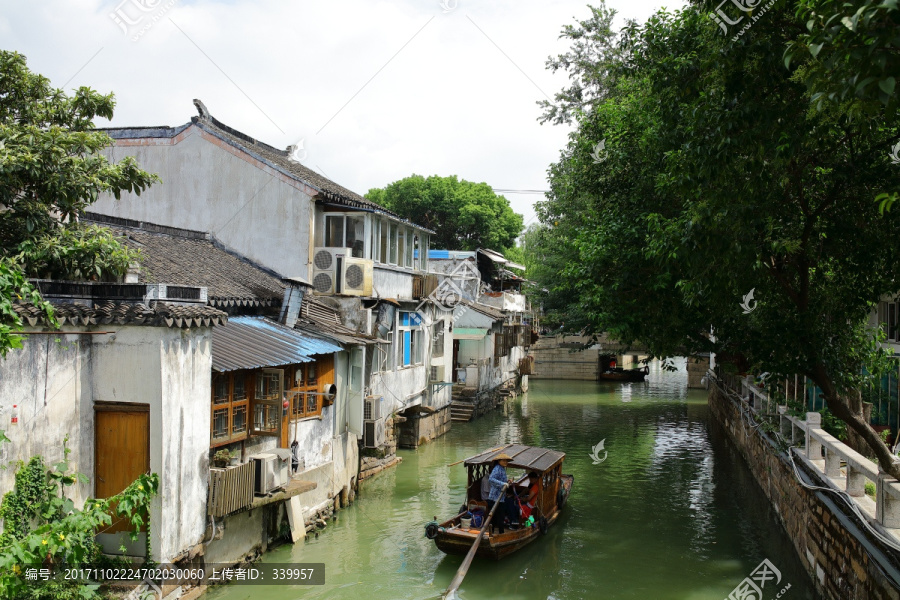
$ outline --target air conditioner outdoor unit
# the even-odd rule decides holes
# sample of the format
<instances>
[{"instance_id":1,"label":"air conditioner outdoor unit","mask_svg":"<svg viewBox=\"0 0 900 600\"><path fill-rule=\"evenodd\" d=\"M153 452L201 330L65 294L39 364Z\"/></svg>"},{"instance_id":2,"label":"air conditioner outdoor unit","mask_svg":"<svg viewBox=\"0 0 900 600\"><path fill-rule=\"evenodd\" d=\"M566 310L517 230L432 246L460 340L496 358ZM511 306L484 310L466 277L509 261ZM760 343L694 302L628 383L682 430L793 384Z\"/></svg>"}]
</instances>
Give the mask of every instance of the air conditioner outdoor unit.
<instances>
[{"instance_id":1,"label":"air conditioner outdoor unit","mask_svg":"<svg viewBox=\"0 0 900 600\"><path fill-rule=\"evenodd\" d=\"M365 399L364 406L364 420L368 421L381 419L385 416L383 412L384 408L384 400L383 396L370 396Z\"/></svg>"},{"instance_id":2,"label":"air conditioner outdoor unit","mask_svg":"<svg viewBox=\"0 0 900 600\"><path fill-rule=\"evenodd\" d=\"M265 453L252 456L251 460L254 464L254 493L264 495L285 484L286 482L281 481L282 475L281 462L279 458L276 454Z\"/></svg>"},{"instance_id":3,"label":"air conditioner outdoor unit","mask_svg":"<svg viewBox=\"0 0 900 600\"><path fill-rule=\"evenodd\" d=\"M338 268L339 263L346 254L346 249L342 248L332 248L320 247L314 249L313 260L313 279L312 281L314 292L318 294L328 295L333 294L338 292L338 276L340 272Z\"/></svg>"},{"instance_id":4,"label":"air conditioner outdoor unit","mask_svg":"<svg viewBox=\"0 0 900 600\"><path fill-rule=\"evenodd\" d=\"M383 445L385 441L385 424L384 419L379 419L375 420L368 420L364 421L364 447L369 448L377 448Z\"/></svg>"},{"instance_id":5,"label":"air conditioner outdoor unit","mask_svg":"<svg viewBox=\"0 0 900 600\"><path fill-rule=\"evenodd\" d=\"M372 296L373 264L372 260L347 256L342 260L342 275L340 285L339 293L352 296Z\"/></svg>"},{"instance_id":6,"label":"air conditioner outdoor unit","mask_svg":"<svg viewBox=\"0 0 900 600\"><path fill-rule=\"evenodd\" d=\"M444 382L445 372L445 365L432 365L430 369L430 382Z\"/></svg>"}]
</instances>

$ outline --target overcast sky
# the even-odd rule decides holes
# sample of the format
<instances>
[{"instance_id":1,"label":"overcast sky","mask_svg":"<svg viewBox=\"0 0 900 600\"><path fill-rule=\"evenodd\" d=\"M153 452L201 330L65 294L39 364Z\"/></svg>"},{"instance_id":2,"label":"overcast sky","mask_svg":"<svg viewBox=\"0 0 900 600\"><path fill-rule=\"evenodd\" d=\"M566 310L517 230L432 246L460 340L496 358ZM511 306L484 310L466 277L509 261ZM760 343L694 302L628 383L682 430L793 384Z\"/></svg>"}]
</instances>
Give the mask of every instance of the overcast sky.
<instances>
[{"instance_id":1,"label":"overcast sky","mask_svg":"<svg viewBox=\"0 0 900 600\"><path fill-rule=\"evenodd\" d=\"M546 171L566 142L567 128L538 124L538 100L551 97L567 83L563 74L551 75L545 68L546 57L567 50L558 37L562 26L589 17L586 2L570 0L339 0L257 0L252 2L199 0L0 0L0 47L26 54L30 68L67 90L83 85L117 95L114 126L180 125L197 114L191 100L199 97L218 120L281 149L303 140L303 163L359 194L412 174L451 175L503 189L547 190ZM626 17L644 20L663 5L660 0L610 0L622 23ZM513 208L531 222L539 195L507 194ZM682 2L667 2L666 8L677 8Z\"/></svg>"}]
</instances>

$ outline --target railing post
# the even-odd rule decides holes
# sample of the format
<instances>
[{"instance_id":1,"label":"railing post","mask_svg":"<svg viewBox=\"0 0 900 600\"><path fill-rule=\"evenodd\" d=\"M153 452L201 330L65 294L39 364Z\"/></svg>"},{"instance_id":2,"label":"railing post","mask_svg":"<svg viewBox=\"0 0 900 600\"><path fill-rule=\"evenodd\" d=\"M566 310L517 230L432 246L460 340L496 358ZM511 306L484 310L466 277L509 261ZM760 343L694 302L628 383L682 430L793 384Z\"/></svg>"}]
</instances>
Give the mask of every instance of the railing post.
<instances>
[{"instance_id":1,"label":"railing post","mask_svg":"<svg viewBox=\"0 0 900 600\"><path fill-rule=\"evenodd\" d=\"M863 473L854 469L848 460L847 469L846 492L853 497L861 497L865 495L865 487L866 477Z\"/></svg>"},{"instance_id":2,"label":"railing post","mask_svg":"<svg viewBox=\"0 0 900 600\"><path fill-rule=\"evenodd\" d=\"M900 528L900 501L887 491L887 484L897 482L879 466L876 484L876 519L883 526L891 528Z\"/></svg>"},{"instance_id":3,"label":"railing post","mask_svg":"<svg viewBox=\"0 0 900 600\"><path fill-rule=\"evenodd\" d=\"M806 434L806 451L807 457L811 460L817 460L822 458L822 444L814 438L811 433L812 429L821 429L821 414L816 412L809 412L805 414L807 427Z\"/></svg>"},{"instance_id":4,"label":"railing post","mask_svg":"<svg viewBox=\"0 0 900 600\"><path fill-rule=\"evenodd\" d=\"M787 416L787 406L778 406L777 410L779 417L779 433L786 439L791 438L793 444L793 439L792 424L790 420Z\"/></svg>"},{"instance_id":5,"label":"railing post","mask_svg":"<svg viewBox=\"0 0 900 600\"><path fill-rule=\"evenodd\" d=\"M840 468L841 456L829 447L825 447L825 476L837 478L841 476Z\"/></svg>"}]
</instances>

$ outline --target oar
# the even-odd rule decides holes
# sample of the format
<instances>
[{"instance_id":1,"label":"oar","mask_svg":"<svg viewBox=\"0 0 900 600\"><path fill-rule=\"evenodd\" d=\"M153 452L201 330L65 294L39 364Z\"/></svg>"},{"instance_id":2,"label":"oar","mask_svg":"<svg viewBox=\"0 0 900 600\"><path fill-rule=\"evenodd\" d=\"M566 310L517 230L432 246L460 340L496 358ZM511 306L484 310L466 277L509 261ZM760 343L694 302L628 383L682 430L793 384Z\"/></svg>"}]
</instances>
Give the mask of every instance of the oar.
<instances>
[{"instance_id":1,"label":"oar","mask_svg":"<svg viewBox=\"0 0 900 600\"><path fill-rule=\"evenodd\" d=\"M451 594L457 591L469 569L477 550L498 505L502 501L504 501L505 493L509 483L506 483L502 488L498 499L494 504L473 544L446 591L444 592L443 597L446 598Z\"/></svg>"}]
</instances>

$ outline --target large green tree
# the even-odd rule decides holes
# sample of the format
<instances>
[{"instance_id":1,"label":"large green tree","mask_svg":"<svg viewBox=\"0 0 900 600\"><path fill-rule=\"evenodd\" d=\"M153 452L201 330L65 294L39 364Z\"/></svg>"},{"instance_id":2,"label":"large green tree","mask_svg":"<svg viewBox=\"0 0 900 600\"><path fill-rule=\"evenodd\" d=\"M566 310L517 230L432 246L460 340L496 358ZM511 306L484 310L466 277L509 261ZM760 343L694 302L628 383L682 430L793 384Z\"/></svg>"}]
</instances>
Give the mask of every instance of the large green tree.
<instances>
[{"instance_id":1,"label":"large green tree","mask_svg":"<svg viewBox=\"0 0 900 600\"><path fill-rule=\"evenodd\" d=\"M26 280L24 276L111 280L122 275L135 256L114 238L107 229L83 226L77 216L105 192L118 198L123 191L139 193L158 178L139 168L131 157L113 164L100 152L113 142L108 135L94 128L93 120L98 117L111 119L115 102L112 94L102 95L87 87L78 88L71 96L51 86L48 79L29 70L24 56L15 52L0 51L0 357L21 341L14 333L22 324L12 308L13 301L24 300L38 303L51 318L52 312Z\"/></svg>"},{"instance_id":2,"label":"large green tree","mask_svg":"<svg viewBox=\"0 0 900 600\"><path fill-rule=\"evenodd\" d=\"M434 230L436 234L431 241L431 247L452 250L474 250L480 248L488 248L502 251L512 247L523 226L523 217L512 210L506 197L495 194L487 183L475 183L459 179L455 176L443 177L413 175L390 184L384 188L370 189L366 197L405 218L415 223Z\"/></svg>"},{"instance_id":3,"label":"large green tree","mask_svg":"<svg viewBox=\"0 0 900 600\"><path fill-rule=\"evenodd\" d=\"M889 106L853 96L817 105L804 81L820 60L811 53L797 53L786 67L783 53L808 30L791 3L775 4L739 37L724 37L706 13L715 6L701 4L673 13L659 12L642 25L630 24L621 33L612 53L597 58L612 65L597 72L605 95L575 114L576 128L559 161L551 167L551 195L539 209L545 227L543 247L567 264L554 279L551 298L599 330L609 331L628 343L639 339L657 357L704 351L744 356L750 363L777 376L806 375L818 385L830 410L868 441L884 469L900 478L900 466L863 417L859 391L865 365L877 363L881 355L865 323L875 301L900 289L900 215L880 212L873 199L879 190L897 189L900 169L888 159L892 142L900 137L900 126Z\"/></svg>"}]
</instances>

